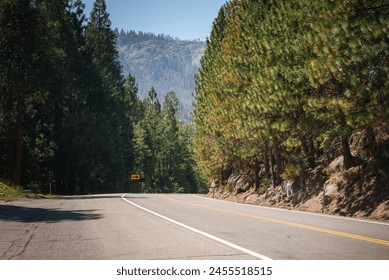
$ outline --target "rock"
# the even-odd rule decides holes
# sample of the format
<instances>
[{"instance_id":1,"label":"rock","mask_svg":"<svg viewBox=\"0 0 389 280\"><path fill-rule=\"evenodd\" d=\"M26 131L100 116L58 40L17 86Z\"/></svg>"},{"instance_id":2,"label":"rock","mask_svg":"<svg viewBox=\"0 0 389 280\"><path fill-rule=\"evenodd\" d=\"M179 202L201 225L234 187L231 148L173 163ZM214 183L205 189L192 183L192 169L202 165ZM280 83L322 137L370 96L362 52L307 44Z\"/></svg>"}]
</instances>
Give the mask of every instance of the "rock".
<instances>
[{"instance_id":1,"label":"rock","mask_svg":"<svg viewBox=\"0 0 389 280\"><path fill-rule=\"evenodd\" d=\"M217 187L218 187L218 183L217 182L219 181L213 180L211 184L210 188L213 189Z\"/></svg>"},{"instance_id":2,"label":"rock","mask_svg":"<svg viewBox=\"0 0 389 280\"><path fill-rule=\"evenodd\" d=\"M336 192L337 194L337 189L338 189L336 184L331 184L327 186L326 189L326 194L329 196L335 196Z\"/></svg>"},{"instance_id":3,"label":"rock","mask_svg":"<svg viewBox=\"0 0 389 280\"><path fill-rule=\"evenodd\" d=\"M325 194L324 201L324 206L325 206L331 203L332 200L330 196L326 195ZM320 196L320 202L322 206L323 204L323 195Z\"/></svg>"},{"instance_id":4,"label":"rock","mask_svg":"<svg viewBox=\"0 0 389 280\"><path fill-rule=\"evenodd\" d=\"M233 194L235 195L239 193L248 191L250 188L254 183L254 179L250 176L248 175L244 176L242 175L236 182L236 183L233 187Z\"/></svg>"},{"instance_id":5,"label":"rock","mask_svg":"<svg viewBox=\"0 0 389 280\"><path fill-rule=\"evenodd\" d=\"M239 175L232 175L228 178L227 185L228 185L228 189L234 193L235 195L236 193L234 192L236 192L235 188L237 183L241 176Z\"/></svg>"},{"instance_id":6,"label":"rock","mask_svg":"<svg viewBox=\"0 0 389 280\"><path fill-rule=\"evenodd\" d=\"M291 200L291 204L294 206L298 204L297 202L297 198L298 194L296 194L296 196L295 194Z\"/></svg>"},{"instance_id":7,"label":"rock","mask_svg":"<svg viewBox=\"0 0 389 280\"><path fill-rule=\"evenodd\" d=\"M376 207L376 208L371 215L372 218L378 219L386 221L389 221L389 200L387 200Z\"/></svg>"},{"instance_id":8,"label":"rock","mask_svg":"<svg viewBox=\"0 0 389 280\"><path fill-rule=\"evenodd\" d=\"M265 200L266 199L270 198L274 195L275 195L274 187L268 187L266 190Z\"/></svg>"},{"instance_id":9,"label":"rock","mask_svg":"<svg viewBox=\"0 0 389 280\"><path fill-rule=\"evenodd\" d=\"M294 180L286 180L282 182L281 187L281 192L282 194L286 194L287 197L293 197L294 189L296 184Z\"/></svg>"},{"instance_id":10,"label":"rock","mask_svg":"<svg viewBox=\"0 0 389 280\"><path fill-rule=\"evenodd\" d=\"M301 203L306 197L306 193L304 191L300 191L298 194L297 199L297 204Z\"/></svg>"},{"instance_id":11,"label":"rock","mask_svg":"<svg viewBox=\"0 0 389 280\"><path fill-rule=\"evenodd\" d=\"M340 156L338 157L329 164L329 168L334 172L339 172L344 170L344 161L343 156Z\"/></svg>"},{"instance_id":12,"label":"rock","mask_svg":"<svg viewBox=\"0 0 389 280\"><path fill-rule=\"evenodd\" d=\"M291 201L291 204L294 206L300 203L305 199L306 195L307 194L303 191L300 191L294 195Z\"/></svg>"},{"instance_id":13,"label":"rock","mask_svg":"<svg viewBox=\"0 0 389 280\"><path fill-rule=\"evenodd\" d=\"M366 129L359 131L355 131L351 136L349 140L350 148L353 153L354 154L366 160L373 156L374 156L377 144L374 131L371 129Z\"/></svg>"},{"instance_id":14,"label":"rock","mask_svg":"<svg viewBox=\"0 0 389 280\"><path fill-rule=\"evenodd\" d=\"M327 195L331 195L335 193L336 191L337 193L338 188L336 183L331 183L331 180L327 180L324 185L325 191Z\"/></svg>"}]
</instances>

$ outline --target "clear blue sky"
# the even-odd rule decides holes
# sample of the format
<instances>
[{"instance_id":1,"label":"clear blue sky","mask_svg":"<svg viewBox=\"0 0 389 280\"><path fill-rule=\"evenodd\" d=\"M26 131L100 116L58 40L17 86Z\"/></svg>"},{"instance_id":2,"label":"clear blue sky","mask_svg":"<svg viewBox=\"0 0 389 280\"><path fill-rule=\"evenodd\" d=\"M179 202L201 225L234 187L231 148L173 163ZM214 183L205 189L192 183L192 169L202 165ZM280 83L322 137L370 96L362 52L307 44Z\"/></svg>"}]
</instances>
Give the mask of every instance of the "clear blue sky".
<instances>
[{"instance_id":1,"label":"clear blue sky","mask_svg":"<svg viewBox=\"0 0 389 280\"><path fill-rule=\"evenodd\" d=\"M149 32L168 35L185 40L199 39L203 40L210 35L213 20L215 19L221 6L227 1L225 0L106 0L107 9L109 13L113 28ZM88 18L93 6L94 0L82 0L86 4L85 13Z\"/></svg>"}]
</instances>

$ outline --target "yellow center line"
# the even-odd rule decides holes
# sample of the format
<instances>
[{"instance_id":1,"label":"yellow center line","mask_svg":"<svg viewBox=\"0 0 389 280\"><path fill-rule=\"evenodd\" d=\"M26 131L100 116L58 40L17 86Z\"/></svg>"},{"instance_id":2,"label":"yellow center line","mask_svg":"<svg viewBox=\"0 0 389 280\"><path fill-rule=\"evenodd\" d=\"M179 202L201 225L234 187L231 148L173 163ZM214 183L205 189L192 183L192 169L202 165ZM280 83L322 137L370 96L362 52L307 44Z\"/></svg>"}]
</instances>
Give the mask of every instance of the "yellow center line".
<instances>
[{"instance_id":1,"label":"yellow center line","mask_svg":"<svg viewBox=\"0 0 389 280\"><path fill-rule=\"evenodd\" d=\"M359 235L338 231L323 228L292 222L277 219L269 218L261 216L238 212L233 211L220 208L217 208L200 204L178 200L165 195L159 195L163 198L173 201L185 204L203 208L234 215L239 216L256 219L279 224L286 225L299 228L320 232L356 239L365 241L379 244L389 246L389 241Z\"/></svg>"}]
</instances>

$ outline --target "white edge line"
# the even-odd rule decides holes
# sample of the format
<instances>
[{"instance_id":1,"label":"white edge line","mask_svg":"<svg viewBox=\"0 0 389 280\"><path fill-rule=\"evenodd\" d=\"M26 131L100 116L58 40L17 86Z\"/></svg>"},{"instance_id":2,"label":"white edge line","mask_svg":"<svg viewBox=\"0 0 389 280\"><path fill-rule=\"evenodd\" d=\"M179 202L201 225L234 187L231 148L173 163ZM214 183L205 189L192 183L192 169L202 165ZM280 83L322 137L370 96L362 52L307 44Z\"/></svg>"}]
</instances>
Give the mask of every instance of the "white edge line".
<instances>
[{"instance_id":1,"label":"white edge line","mask_svg":"<svg viewBox=\"0 0 389 280\"><path fill-rule=\"evenodd\" d=\"M203 236L218 242L230 247L247 254L262 260L272 260L272 259L268 257L237 245L207 233L194 228L174 220L145 208L130 201L125 198L126 194L122 194L121 198L128 203L138 208L156 216L172 223Z\"/></svg>"},{"instance_id":2,"label":"white edge line","mask_svg":"<svg viewBox=\"0 0 389 280\"><path fill-rule=\"evenodd\" d=\"M234 204L241 205L258 208L262 208L272 210L278 211L295 213L309 215L325 217L336 219L348 220L350 221L375 224L389 226L389 223L382 222L369 220L365 220L351 217L346 217L320 213L311 212L299 210L291 210L273 207L264 206L260 205L256 205L231 201L221 199L205 197L201 196L197 194L193 194L193 196L203 199L208 200L212 200L221 202L226 203L230 203Z\"/></svg>"}]
</instances>

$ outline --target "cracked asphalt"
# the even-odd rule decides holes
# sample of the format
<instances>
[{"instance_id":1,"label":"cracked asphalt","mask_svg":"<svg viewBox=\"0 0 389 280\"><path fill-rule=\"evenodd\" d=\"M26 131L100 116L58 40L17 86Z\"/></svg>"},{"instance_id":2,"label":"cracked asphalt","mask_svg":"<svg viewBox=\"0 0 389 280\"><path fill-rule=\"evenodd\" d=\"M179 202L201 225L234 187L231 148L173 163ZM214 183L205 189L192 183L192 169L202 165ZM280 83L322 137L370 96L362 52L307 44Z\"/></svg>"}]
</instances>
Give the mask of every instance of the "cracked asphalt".
<instances>
[{"instance_id":1,"label":"cracked asphalt","mask_svg":"<svg viewBox=\"0 0 389 280\"><path fill-rule=\"evenodd\" d=\"M126 194L113 194L64 197L56 199L23 200L11 202L0 202L0 259L5 260L95 260L118 260L122 259L135 260L193 260L197 259L214 260L231 259L235 260L250 259L290 259L299 260L312 259L389 260L389 227L388 223L277 209L232 203L190 195Z\"/></svg>"},{"instance_id":2,"label":"cracked asphalt","mask_svg":"<svg viewBox=\"0 0 389 280\"><path fill-rule=\"evenodd\" d=\"M158 218L132 206L121 199L120 195L101 195L66 197L58 199L30 199L11 202L0 202L0 260L93 260L144 259L148 260L167 259L255 259L253 257L211 240Z\"/></svg>"}]
</instances>

